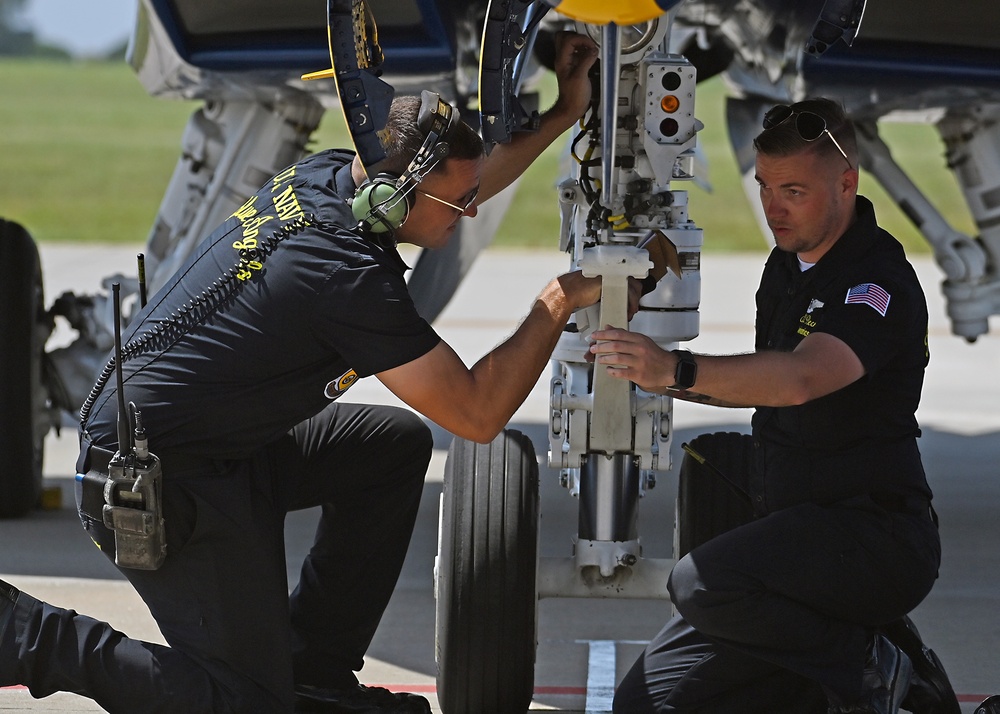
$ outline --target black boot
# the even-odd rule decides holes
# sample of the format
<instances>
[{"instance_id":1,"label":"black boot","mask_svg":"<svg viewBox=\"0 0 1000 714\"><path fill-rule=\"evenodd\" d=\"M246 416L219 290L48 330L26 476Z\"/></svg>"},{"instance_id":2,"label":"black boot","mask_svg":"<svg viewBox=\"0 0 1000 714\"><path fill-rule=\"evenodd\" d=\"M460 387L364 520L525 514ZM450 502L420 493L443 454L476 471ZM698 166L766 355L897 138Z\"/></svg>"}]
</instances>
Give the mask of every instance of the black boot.
<instances>
[{"instance_id":1,"label":"black boot","mask_svg":"<svg viewBox=\"0 0 1000 714\"><path fill-rule=\"evenodd\" d=\"M856 702L851 703L831 702L828 710L829 714L897 714L909 688L912 671L912 666L908 657L883 635L877 633L869 647L867 663L864 670L862 683L863 691L861 698Z\"/></svg>"},{"instance_id":2,"label":"black boot","mask_svg":"<svg viewBox=\"0 0 1000 714\"><path fill-rule=\"evenodd\" d=\"M909 692L902 703L902 709L919 714L961 714L961 707L941 662L937 655L923 643L916 627L909 617L905 617L881 628L886 637L909 657L913 666L913 676Z\"/></svg>"}]
</instances>

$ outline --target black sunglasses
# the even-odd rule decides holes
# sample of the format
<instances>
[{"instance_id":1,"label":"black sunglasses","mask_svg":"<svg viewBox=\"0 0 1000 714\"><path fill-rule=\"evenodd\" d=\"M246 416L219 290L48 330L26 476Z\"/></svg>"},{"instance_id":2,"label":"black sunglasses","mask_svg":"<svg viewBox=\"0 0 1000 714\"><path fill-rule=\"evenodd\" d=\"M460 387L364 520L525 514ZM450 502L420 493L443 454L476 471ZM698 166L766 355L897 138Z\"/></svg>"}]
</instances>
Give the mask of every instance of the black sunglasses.
<instances>
[{"instance_id":1,"label":"black sunglasses","mask_svg":"<svg viewBox=\"0 0 1000 714\"><path fill-rule=\"evenodd\" d=\"M777 105L765 113L762 126L766 130L773 129L795 116L795 129L802 140L809 142L815 141L825 134L829 137L850 168L854 168L846 153L829 130L825 118L811 111L803 110L795 110L787 105Z\"/></svg>"}]
</instances>

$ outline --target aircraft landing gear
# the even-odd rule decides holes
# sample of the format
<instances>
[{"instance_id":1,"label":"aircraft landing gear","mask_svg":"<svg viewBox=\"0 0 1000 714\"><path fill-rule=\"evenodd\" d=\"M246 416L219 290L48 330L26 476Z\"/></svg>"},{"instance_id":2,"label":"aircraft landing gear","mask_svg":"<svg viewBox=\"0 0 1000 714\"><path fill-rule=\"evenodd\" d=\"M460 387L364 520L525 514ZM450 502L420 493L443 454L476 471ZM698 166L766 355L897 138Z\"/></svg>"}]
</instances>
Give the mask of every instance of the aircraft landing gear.
<instances>
[{"instance_id":1,"label":"aircraft landing gear","mask_svg":"<svg viewBox=\"0 0 1000 714\"><path fill-rule=\"evenodd\" d=\"M445 469L441 509L438 555L435 566L437 691L443 711L487 714L527 710L532 700L537 636L537 599L536 578L539 512L538 467L532 442L519 431L506 430L487 446L456 438L452 443Z\"/></svg>"}]
</instances>

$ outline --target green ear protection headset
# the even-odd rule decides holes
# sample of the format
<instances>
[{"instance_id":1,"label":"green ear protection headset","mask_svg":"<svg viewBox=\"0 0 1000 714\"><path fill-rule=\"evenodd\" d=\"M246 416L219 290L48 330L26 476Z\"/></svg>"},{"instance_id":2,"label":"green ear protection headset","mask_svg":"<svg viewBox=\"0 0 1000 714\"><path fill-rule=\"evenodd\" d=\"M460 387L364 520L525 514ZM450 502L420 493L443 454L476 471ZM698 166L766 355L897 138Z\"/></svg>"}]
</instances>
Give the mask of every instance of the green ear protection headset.
<instances>
[{"instance_id":1,"label":"green ear protection headset","mask_svg":"<svg viewBox=\"0 0 1000 714\"><path fill-rule=\"evenodd\" d=\"M433 92L425 90L421 94L421 104L418 115L418 126L424 133L424 141L402 175L385 172L379 174L359 187L352 202L352 213L359 222L359 227L371 233L390 235L404 223L411 208L413 190L423 179L450 151L448 139L460 121L459 112Z\"/></svg>"}]
</instances>

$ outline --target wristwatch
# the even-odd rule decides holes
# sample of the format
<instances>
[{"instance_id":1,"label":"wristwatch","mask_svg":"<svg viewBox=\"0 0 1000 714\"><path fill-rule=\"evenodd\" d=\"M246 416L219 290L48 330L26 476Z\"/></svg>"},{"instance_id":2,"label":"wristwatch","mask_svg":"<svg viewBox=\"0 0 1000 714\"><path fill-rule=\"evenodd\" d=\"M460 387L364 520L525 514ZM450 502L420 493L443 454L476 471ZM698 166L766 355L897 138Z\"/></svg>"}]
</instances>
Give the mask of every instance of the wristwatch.
<instances>
[{"instance_id":1,"label":"wristwatch","mask_svg":"<svg viewBox=\"0 0 1000 714\"><path fill-rule=\"evenodd\" d=\"M678 389L689 389L694 386L697 378L698 365L692 353L686 350L676 349L671 351L677 358L677 363L674 376L674 384L671 388Z\"/></svg>"}]
</instances>

